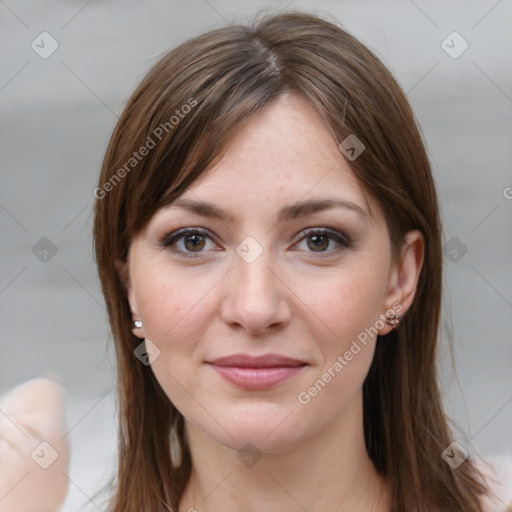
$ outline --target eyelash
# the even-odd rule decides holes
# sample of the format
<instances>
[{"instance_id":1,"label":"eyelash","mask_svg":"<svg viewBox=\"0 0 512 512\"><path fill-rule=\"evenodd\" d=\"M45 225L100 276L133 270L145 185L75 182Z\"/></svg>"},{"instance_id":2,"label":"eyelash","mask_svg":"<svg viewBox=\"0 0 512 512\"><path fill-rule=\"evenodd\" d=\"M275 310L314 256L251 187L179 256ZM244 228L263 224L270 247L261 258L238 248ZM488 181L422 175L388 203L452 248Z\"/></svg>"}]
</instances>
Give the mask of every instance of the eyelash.
<instances>
[{"instance_id":1,"label":"eyelash","mask_svg":"<svg viewBox=\"0 0 512 512\"><path fill-rule=\"evenodd\" d=\"M340 244L337 248L327 251L322 252L308 251L321 258L331 256L341 251L352 247L352 243L349 237L327 228L318 228L310 229L308 228L299 233L300 238L297 243L308 237L315 236L326 236ZM188 236L198 235L214 240L208 231L197 228L183 228L164 235L159 241L160 245L165 248L169 249L173 252L187 258L195 258L200 257L204 252L191 253L178 250L171 247L179 240Z\"/></svg>"}]
</instances>

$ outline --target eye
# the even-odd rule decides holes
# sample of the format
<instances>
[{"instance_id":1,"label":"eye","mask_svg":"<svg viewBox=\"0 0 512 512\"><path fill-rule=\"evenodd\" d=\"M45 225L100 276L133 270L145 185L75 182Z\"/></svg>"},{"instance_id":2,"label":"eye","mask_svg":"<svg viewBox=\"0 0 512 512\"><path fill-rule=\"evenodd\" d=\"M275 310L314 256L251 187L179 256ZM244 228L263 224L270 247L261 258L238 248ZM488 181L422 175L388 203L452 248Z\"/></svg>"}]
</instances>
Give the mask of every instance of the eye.
<instances>
[{"instance_id":1,"label":"eye","mask_svg":"<svg viewBox=\"0 0 512 512\"><path fill-rule=\"evenodd\" d=\"M169 249L173 252L178 253L186 257L196 257L196 254L200 255L207 246L207 241L213 242L211 237L206 230L195 228L184 228L165 235L160 242L161 245Z\"/></svg>"},{"instance_id":2,"label":"eye","mask_svg":"<svg viewBox=\"0 0 512 512\"><path fill-rule=\"evenodd\" d=\"M352 246L349 237L335 231L324 228L318 228L301 232L302 237L300 242L305 241L307 246L306 250L323 256L324 254L331 255ZM327 250L333 241L339 245L329 250Z\"/></svg>"},{"instance_id":3,"label":"eye","mask_svg":"<svg viewBox=\"0 0 512 512\"><path fill-rule=\"evenodd\" d=\"M160 241L160 245L181 256L194 258L199 256L203 253L208 251L208 241L215 245L211 236L207 230L196 228L184 228L164 235ZM326 228L317 228L302 231L299 236L302 237L296 245L300 245L301 242L306 241L307 248L302 250L318 254L320 256L329 256L352 246L351 245L350 237ZM333 242L338 245L333 248L329 249ZM214 249L210 246L210 250Z\"/></svg>"}]
</instances>

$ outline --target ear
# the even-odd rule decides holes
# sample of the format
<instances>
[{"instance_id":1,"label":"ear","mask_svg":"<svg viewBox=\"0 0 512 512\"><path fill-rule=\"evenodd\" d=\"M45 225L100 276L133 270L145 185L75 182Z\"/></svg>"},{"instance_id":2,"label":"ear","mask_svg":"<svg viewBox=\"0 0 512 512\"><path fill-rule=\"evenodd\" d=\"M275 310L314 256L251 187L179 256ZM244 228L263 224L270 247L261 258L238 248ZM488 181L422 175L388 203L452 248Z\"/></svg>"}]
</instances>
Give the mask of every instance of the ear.
<instances>
[{"instance_id":1,"label":"ear","mask_svg":"<svg viewBox=\"0 0 512 512\"><path fill-rule=\"evenodd\" d=\"M131 282L129 271L129 264L130 263L115 259L115 267L118 274L120 280L124 287L126 292L126 296L128 300L132 314L132 322L136 320L141 320L141 319L138 313L138 309L133 289ZM144 339L143 329L132 329L132 332L138 337Z\"/></svg>"},{"instance_id":2,"label":"ear","mask_svg":"<svg viewBox=\"0 0 512 512\"><path fill-rule=\"evenodd\" d=\"M390 275L387 293L383 305L386 311L385 315L393 313L404 315L412 304L415 296L418 282L424 260L424 251L425 243L423 234L418 230L412 230L407 233L404 238L404 242L399 259L393 266ZM386 323L384 327L378 331L380 335L384 335L390 332L394 328Z\"/></svg>"}]
</instances>

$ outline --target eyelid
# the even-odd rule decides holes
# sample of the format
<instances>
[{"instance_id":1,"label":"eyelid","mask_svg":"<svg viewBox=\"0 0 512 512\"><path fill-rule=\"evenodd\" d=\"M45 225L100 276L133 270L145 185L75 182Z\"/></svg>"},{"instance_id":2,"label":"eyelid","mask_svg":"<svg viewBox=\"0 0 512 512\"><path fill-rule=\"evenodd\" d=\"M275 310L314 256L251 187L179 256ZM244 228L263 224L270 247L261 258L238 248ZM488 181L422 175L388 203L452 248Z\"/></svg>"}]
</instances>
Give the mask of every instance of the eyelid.
<instances>
[{"instance_id":1,"label":"eyelid","mask_svg":"<svg viewBox=\"0 0 512 512\"><path fill-rule=\"evenodd\" d=\"M352 241L351 237L344 233L340 232L336 229L327 227L328 226L320 227L315 227L307 227L297 234L298 242L308 235L329 235L331 238L338 239L340 243L347 246L347 247L352 245Z\"/></svg>"},{"instance_id":2,"label":"eyelid","mask_svg":"<svg viewBox=\"0 0 512 512\"><path fill-rule=\"evenodd\" d=\"M167 232L158 240L160 245L167 247L185 235L191 235L195 234L210 237L213 241L215 238L214 236L208 229L191 226L178 229Z\"/></svg>"},{"instance_id":3,"label":"eyelid","mask_svg":"<svg viewBox=\"0 0 512 512\"><path fill-rule=\"evenodd\" d=\"M305 251L318 257L327 257L339 253L341 250L351 248L353 244L351 237L333 228L314 226L310 226L300 231L296 236L297 240L293 245L297 244L309 236L327 236L338 243L339 247L326 251ZM215 243L216 236L205 228L190 226L166 232L163 236L159 238L159 245L181 256L188 258L195 258L200 257L209 251L201 251L196 253L183 251L170 248L179 240L186 236L199 235L210 239Z\"/></svg>"}]
</instances>

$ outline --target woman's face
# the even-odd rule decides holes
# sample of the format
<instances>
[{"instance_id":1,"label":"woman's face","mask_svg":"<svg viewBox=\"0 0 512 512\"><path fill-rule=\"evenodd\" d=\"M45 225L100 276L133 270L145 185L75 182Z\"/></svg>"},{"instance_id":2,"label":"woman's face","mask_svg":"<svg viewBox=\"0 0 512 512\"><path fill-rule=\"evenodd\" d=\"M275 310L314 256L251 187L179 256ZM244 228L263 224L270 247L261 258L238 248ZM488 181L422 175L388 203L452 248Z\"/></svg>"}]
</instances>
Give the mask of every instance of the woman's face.
<instances>
[{"instance_id":1,"label":"woman's face","mask_svg":"<svg viewBox=\"0 0 512 512\"><path fill-rule=\"evenodd\" d=\"M223 159L179 198L183 205L174 204L158 211L130 246L128 295L134 318L143 320L143 328L132 331L138 336L152 341L146 345L153 359L151 368L166 394L193 428L236 450L250 441L262 451L277 452L331 428L341 428L361 405L362 386L374 353L377 332L385 335L391 328L383 322L384 315L406 309L413 298L404 296L402 286L409 281L392 265L389 235L380 205L362 189L321 120L302 99L283 95L278 102L259 113L232 143ZM275 369L221 369L211 364L212 360L236 354L255 356L276 354L297 360L302 366L282 368L282 361L266 362ZM338 206L321 207L324 201L339 201ZM197 229L197 233L172 234L184 229Z\"/></svg>"}]
</instances>

